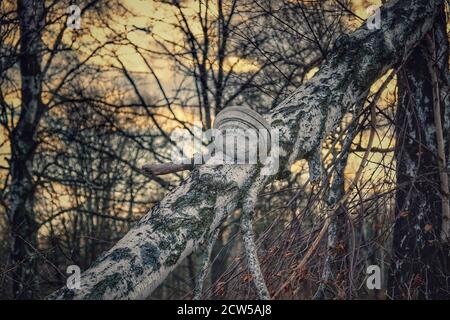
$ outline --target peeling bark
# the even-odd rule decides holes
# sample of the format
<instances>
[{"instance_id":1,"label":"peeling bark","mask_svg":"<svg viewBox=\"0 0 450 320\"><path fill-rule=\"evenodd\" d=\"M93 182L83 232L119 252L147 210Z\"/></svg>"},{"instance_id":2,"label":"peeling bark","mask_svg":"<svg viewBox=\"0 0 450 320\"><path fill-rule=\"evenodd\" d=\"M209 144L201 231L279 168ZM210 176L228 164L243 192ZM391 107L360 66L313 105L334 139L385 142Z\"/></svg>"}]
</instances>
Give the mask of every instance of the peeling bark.
<instances>
[{"instance_id":1,"label":"peeling bark","mask_svg":"<svg viewBox=\"0 0 450 320\"><path fill-rule=\"evenodd\" d=\"M81 280L81 288L73 291L63 288L52 294L49 299L133 299L146 298L185 257L199 247L230 213L240 204L242 195L246 194L258 177L259 167L251 165L229 165L210 167L203 165L193 170L191 176L177 188L170 193L156 206L122 239L110 250L101 256L93 266L83 273ZM441 0L398 0L386 5L382 10L382 29L370 31L365 25L349 36L342 37L317 74L306 84L302 86L270 113L267 118L272 127L280 130L280 172L299 158L309 158L324 137L336 127L345 112L368 92L371 85L390 68L402 61L432 26L437 7Z\"/></svg>"}]
</instances>

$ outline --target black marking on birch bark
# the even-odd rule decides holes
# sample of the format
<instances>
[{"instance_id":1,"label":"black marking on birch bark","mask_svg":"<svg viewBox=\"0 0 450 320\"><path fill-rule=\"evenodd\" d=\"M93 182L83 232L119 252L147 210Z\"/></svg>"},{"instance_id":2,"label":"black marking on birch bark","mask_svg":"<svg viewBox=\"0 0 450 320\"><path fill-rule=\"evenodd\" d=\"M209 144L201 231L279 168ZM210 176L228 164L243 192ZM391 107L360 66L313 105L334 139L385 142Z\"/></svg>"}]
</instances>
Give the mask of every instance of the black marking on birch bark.
<instances>
[{"instance_id":1,"label":"black marking on birch bark","mask_svg":"<svg viewBox=\"0 0 450 320\"><path fill-rule=\"evenodd\" d=\"M95 300L102 299L106 291L106 290L115 288L118 284L122 282L122 275L118 273L114 273L116 274L108 275L103 279L99 282L94 285L90 293L86 295L85 299L91 300Z\"/></svg>"},{"instance_id":2,"label":"black marking on birch bark","mask_svg":"<svg viewBox=\"0 0 450 320\"><path fill-rule=\"evenodd\" d=\"M114 261L117 262L123 259L130 259L133 257L131 253L131 249L127 248L116 248L118 249L114 249L109 255L109 258Z\"/></svg>"},{"instance_id":3,"label":"black marking on birch bark","mask_svg":"<svg viewBox=\"0 0 450 320\"><path fill-rule=\"evenodd\" d=\"M161 265L159 261L160 251L157 247L149 243L144 243L140 249L141 258L143 263L145 267L150 267L155 271L159 269Z\"/></svg>"},{"instance_id":4,"label":"black marking on birch bark","mask_svg":"<svg viewBox=\"0 0 450 320\"><path fill-rule=\"evenodd\" d=\"M313 184L318 183L322 180L323 174L322 154L321 156L322 151L320 147L316 147L311 154L310 158L308 160L309 172L310 180Z\"/></svg>"}]
</instances>

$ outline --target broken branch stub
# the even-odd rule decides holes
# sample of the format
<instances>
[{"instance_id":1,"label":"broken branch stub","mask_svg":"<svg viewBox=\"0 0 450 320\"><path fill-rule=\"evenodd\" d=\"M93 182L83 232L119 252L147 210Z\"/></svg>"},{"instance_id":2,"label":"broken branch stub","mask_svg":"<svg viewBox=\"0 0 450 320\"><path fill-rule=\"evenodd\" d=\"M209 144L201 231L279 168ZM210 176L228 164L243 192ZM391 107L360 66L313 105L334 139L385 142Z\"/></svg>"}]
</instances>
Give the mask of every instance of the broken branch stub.
<instances>
[{"instance_id":1,"label":"broken branch stub","mask_svg":"<svg viewBox=\"0 0 450 320\"><path fill-rule=\"evenodd\" d=\"M237 106L233 106L225 109L218 114L215 120L212 133L210 139L214 138L213 144L214 155L201 155L202 160L206 158L207 164L210 156L214 157L209 163L210 165L233 164L255 164L259 161L265 161L271 149L272 138L271 137L271 127L263 117L255 111L247 107ZM191 157L186 163L175 163L175 162L145 165L141 167L144 175L151 176L163 175L193 169L195 162L195 157Z\"/></svg>"}]
</instances>

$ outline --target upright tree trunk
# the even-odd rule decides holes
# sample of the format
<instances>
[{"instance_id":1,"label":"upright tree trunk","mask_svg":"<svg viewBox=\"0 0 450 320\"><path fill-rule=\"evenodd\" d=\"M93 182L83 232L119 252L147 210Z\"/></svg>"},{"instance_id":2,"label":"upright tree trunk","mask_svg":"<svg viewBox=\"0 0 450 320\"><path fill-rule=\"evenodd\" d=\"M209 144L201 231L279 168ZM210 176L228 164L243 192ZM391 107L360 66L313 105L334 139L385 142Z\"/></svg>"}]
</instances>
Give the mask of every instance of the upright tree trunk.
<instances>
[{"instance_id":1,"label":"upright tree trunk","mask_svg":"<svg viewBox=\"0 0 450 320\"><path fill-rule=\"evenodd\" d=\"M411 54L398 75L398 103L396 119L396 136L397 184L394 234L393 245L393 260L389 282L388 295L394 299L437 299L450 297L448 278L448 244L441 240L441 232L443 223L443 197L438 156L438 142L436 132L436 118L433 112L433 90L431 70L429 63L433 56L429 39L437 42L435 46L444 50L444 54L439 57L439 87L444 90L449 87L445 74L448 74L448 45L446 37L434 37L432 31ZM446 21L443 9L435 22L434 34L445 33ZM448 98L441 101L441 109L448 108ZM440 110L442 120L446 110ZM448 139L448 135L443 136Z\"/></svg>"},{"instance_id":2,"label":"upright tree trunk","mask_svg":"<svg viewBox=\"0 0 450 320\"><path fill-rule=\"evenodd\" d=\"M43 111L41 100L41 71L40 67L41 43L41 33L44 16L44 6L42 0L20 0L17 7L20 24L20 58L21 94L22 104L18 121L12 133L11 149L12 153L11 160L11 203L9 213L10 233L10 256L13 269L12 274L12 287L14 299L31 299L36 295L38 287L36 274L36 249L37 245L35 215L33 210L34 198L34 187L32 177L32 167L33 159L37 145L36 136L37 127Z\"/></svg>"}]
</instances>

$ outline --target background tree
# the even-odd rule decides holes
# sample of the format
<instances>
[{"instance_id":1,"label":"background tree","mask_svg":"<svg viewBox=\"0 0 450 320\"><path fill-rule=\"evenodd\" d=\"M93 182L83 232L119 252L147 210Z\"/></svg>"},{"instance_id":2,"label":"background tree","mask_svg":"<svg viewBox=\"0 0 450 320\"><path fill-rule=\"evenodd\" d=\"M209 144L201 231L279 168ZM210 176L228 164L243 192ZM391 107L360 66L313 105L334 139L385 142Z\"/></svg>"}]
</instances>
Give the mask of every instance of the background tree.
<instances>
[{"instance_id":1,"label":"background tree","mask_svg":"<svg viewBox=\"0 0 450 320\"><path fill-rule=\"evenodd\" d=\"M449 143L448 124L449 97L448 40L446 33L446 17L443 7L433 28L411 54L400 71L398 83L398 104L396 120L396 130L397 146L396 150L397 170L396 217L394 228L393 248L394 252L389 294L394 298L411 299L441 299L449 296L448 241L448 180L446 160L449 154L448 149Z\"/></svg>"}]
</instances>

